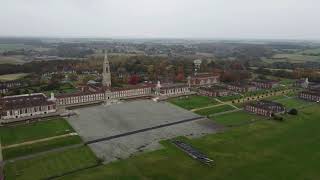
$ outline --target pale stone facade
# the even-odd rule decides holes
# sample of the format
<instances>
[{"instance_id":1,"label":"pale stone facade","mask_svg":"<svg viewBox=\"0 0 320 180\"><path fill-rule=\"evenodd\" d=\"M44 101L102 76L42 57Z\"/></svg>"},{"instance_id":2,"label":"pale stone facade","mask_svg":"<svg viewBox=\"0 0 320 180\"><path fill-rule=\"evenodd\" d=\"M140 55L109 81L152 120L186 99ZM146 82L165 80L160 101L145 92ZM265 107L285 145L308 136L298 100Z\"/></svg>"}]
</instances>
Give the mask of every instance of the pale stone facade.
<instances>
[{"instance_id":1,"label":"pale stone facade","mask_svg":"<svg viewBox=\"0 0 320 180\"><path fill-rule=\"evenodd\" d=\"M194 86L208 86L216 84L219 82L219 76L217 76L209 74L205 73L207 74L198 74L194 76L189 76L188 79L188 83L189 87Z\"/></svg>"},{"instance_id":2,"label":"pale stone facade","mask_svg":"<svg viewBox=\"0 0 320 180\"><path fill-rule=\"evenodd\" d=\"M309 101L318 102L320 101L320 91L316 91L310 90L308 91L304 91L299 93L299 98Z\"/></svg>"},{"instance_id":3,"label":"pale stone facade","mask_svg":"<svg viewBox=\"0 0 320 180\"><path fill-rule=\"evenodd\" d=\"M274 102L268 101L257 101L259 102L251 103L246 105L245 108L246 111L254 113L260 115L270 117L274 114L277 113L284 113L286 109L285 108L282 104Z\"/></svg>"},{"instance_id":4,"label":"pale stone facade","mask_svg":"<svg viewBox=\"0 0 320 180\"><path fill-rule=\"evenodd\" d=\"M198 94L205 96L215 97L219 97L226 96L233 94L234 93L228 90L214 87L202 87L198 89Z\"/></svg>"},{"instance_id":5,"label":"pale stone facade","mask_svg":"<svg viewBox=\"0 0 320 180\"><path fill-rule=\"evenodd\" d=\"M279 82L275 81L267 80L264 81L262 80L260 81L255 81L251 82L251 84L260 89L271 89L279 86Z\"/></svg>"},{"instance_id":6,"label":"pale stone facade","mask_svg":"<svg viewBox=\"0 0 320 180\"><path fill-rule=\"evenodd\" d=\"M255 86L246 84L236 83L238 84L229 84L227 85L227 89L230 90L237 92L245 93L246 92L252 92L257 90L257 88Z\"/></svg>"},{"instance_id":7,"label":"pale stone facade","mask_svg":"<svg viewBox=\"0 0 320 180\"><path fill-rule=\"evenodd\" d=\"M189 85L183 84L167 84L161 85L159 81L158 83L155 90L155 95L158 96L165 96L169 97L174 96L187 95L191 92L190 87L187 86Z\"/></svg>"},{"instance_id":8,"label":"pale stone facade","mask_svg":"<svg viewBox=\"0 0 320 180\"><path fill-rule=\"evenodd\" d=\"M55 102L48 99L45 95L41 93L36 93L38 94L30 94L14 96L8 96L1 98L0 103L1 101L1 119L2 123L7 123L11 121L12 119L25 118L42 115L48 115L56 112L57 111Z\"/></svg>"},{"instance_id":9,"label":"pale stone facade","mask_svg":"<svg viewBox=\"0 0 320 180\"><path fill-rule=\"evenodd\" d=\"M81 93L66 94L58 95L56 98L56 104L59 106L61 106L76 105L81 104L87 104L92 103L101 102L105 101L105 93L101 92L102 93L89 93L79 92Z\"/></svg>"}]
</instances>

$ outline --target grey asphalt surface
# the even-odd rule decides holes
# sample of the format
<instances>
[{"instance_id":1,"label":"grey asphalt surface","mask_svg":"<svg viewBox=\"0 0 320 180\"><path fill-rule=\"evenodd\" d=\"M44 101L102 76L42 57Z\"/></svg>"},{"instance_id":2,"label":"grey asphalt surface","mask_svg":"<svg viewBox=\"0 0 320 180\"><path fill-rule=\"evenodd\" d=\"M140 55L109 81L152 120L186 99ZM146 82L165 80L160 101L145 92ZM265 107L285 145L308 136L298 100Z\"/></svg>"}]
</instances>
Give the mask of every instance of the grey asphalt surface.
<instances>
[{"instance_id":1,"label":"grey asphalt surface","mask_svg":"<svg viewBox=\"0 0 320 180\"><path fill-rule=\"evenodd\" d=\"M78 116L69 117L68 121L82 138L87 142L103 138L108 139L107 141L95 142L89 145L98 157L108 162L129 157L137 152L154 150L162 147L157 141L173 138L179 136L200 136L205 134L217 132L221 127L217 125L212 121L206 119L202 119L201 116L195 114L189 111L180 108L166 102L157 103L150 100L143 100L139 101L135 101L118 104L93 106L75 110ZM122 134L137 131L139 132L117 137L112 139L106 137L121 135ZM169 123L170 126L165 126L154 129L151 127L155 127ZM195 119L195 121L182 122L189 119ZM147 129L146 131L141 131L138 130Z\"/></svg>"}]
</instances>

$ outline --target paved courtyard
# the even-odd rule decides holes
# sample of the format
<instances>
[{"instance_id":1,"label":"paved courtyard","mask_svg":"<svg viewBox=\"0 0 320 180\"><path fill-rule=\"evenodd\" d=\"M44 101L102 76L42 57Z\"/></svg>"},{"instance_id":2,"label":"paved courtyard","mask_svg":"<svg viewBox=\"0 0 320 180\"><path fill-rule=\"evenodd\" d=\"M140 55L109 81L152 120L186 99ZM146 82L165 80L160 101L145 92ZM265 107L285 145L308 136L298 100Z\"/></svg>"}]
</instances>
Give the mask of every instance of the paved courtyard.
<instances>
[{"instance_id":1,"label":"paved courtyard","mask_svg":"<svg viewBox=\"0 0 320 180\"><path fill-rule=\"evenodd\" d=\"M161 125L199 117L198 115L165 102L158 103L148 100L142 100L110 105L104 105L88 107L74 110L78 115L69 118L68 121L85 141L90 141L102 138L116 135ZM157 141L180 136L200 136L204 134L216 132L220 127L211 121L206 119L193 121L182 123L138 133L105 141L94 143L89 145L99 158L101 158L108 162L119 159L128 157L137 152L157 149L162 147Z\"/></svg>"}]
</instances>

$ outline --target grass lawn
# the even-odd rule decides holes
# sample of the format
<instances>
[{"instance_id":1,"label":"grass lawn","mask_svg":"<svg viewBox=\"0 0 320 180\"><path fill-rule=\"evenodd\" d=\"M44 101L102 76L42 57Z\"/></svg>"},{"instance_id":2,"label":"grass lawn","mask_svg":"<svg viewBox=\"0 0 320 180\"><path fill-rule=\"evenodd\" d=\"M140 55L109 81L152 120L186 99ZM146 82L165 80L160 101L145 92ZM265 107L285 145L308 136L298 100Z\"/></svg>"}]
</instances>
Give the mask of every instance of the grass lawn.
<instances>
[{"instance_id":1,"label":"grass lawn","mask_svg":"<svg viewBox=\"0 0 320 180\"><path fill-rule=\"evenodd\" d=\"M264 119L264 117L255 115L244 111L238 111L240 112L235 112L212 117L211 119L212 119L220 124L227 126L233 126L242 125L242 124L251 122L257 120Z\"/></svg>"},{"instance_id":2,"label":"grass lawn","mask_svg":"<svg viewBox=\"0 0 320 180\"><path fill-rule=\"evenodd\" d=\"M305 55L299 54L277 54L272 58L279 59L284 59L289 61L293 63L297 63L302 62L302 63L308 61L320 61L320 57L316 56Z\"/></svg>"},{"instance_id":3,"label":"grass lawn","mask_svg":"<svg viewBox=\"0 0 320 180\"><path fill-rule=\"evenodd\" d=\"M287 99L288 97L281 95L277 96L274 96L266 98L265 99L265 100L274 101L280 100L283 99Z\"/></svg>"},{"instance_id":4,"label":"grass lawn","mask_svg":"<svg viewBox=\"0 0 320 180\"><path fill-rule=\"evenodd\" d=\"M0 55L0 65L3 64L11 64L15 65L18 64L23 64L27 62L25 61L24 61L22 56L4 56Z\"/></svg>"},{"instance_id":5,"label":"grass lawn","mask_svg":"<svg viewBox=\"0 0 320 180\"><path fill-rule=\"evenodd\" d=\"M54 136L66 134L74 131L67 121L61 118L51 118L54 120L43 121L24 125L20 125L12 127L0 127L0 138L3 145L7 145L16 144L28 141L34 140L51 137Z\"/></svg>"},{"instance_id":6,"label":"grass lawn","mask_svg":"<svg viewBox=\"0 0 320 180\"><path fill-rule=\"evenodd\" d=\"M133 157L106 165L72 174L60 179L71 180L93 180L116 179L163 179L167 180L178 179L189 180L187 179L226 180L278 180L282 179L299 180L315 180L320 179L320 155L319 151L320 147L319 139L320 123L319 119L320 115L320 105L313 105L300 111L299 116L293 116L287 115L284 122L272 121L259 121L255 123L230 129L225 132L211 135L196 139L188 140L193 146L206 154L214 160L215 166L206 166L193 159L172 145L167 143L166 148L148 153L141 154Z\"/></svg>"},{"instance_id":7,"label":"grass lawn","mask_svg":"<svg viewBox=\"0 0 320 180\"><path fill-rule=\"evenodd\" d=\"M202 109L194 112L200 115L207 116L214 114L223 112L233 110L235 109L231 106L227 105L223 105L219 106L210 108Z\"/></svg>"},{"instance_id":8,"label":"grass lawn","mask_svg":"<svg viewBox=\"0 0 320 180\"><path fill-rule=\"evenodd\" d=\"M311 102L309 102L296 98L289 98L285 99L281 99L275 100L275 101L280 103L284 105L288 108L299 108L299 107L307 104L311 104Z\"/></svg>"},{"instance_id":9,"label":"grass lawn","mask_svg":"<svg viewBox=\"0 0 320 180\"><path fill-rule=\"evenodd\" d=\"M10 74L0 75L0 81L11 81L20 79L28 75L27 73L20 73L16 74Z\"/></svg>"},{"instance_id":10,"label":"grass lawn","mask_svg":"<svg viewBox=\"0 0 320 180\"><path fill-rule=\"evenodd\" d=\"M187 98L184 97L171 99L168 101L171 102L171 103L186 109L190 110L192 109L204 107L216 104L218 104L218 102L211 98L206 96L190 96Z\"/></svg>"},{"instance_id":11,"label":"grass lawn","mask_svg":"<svg viewBox=\"0 0 320 180\"><path fill-rule=\"evenodd\" d=\"M6 160L16 158L22 156L28 155L40 152L47 151L51 149L58 148L65 146L83 143L80 137L78 136L68 136L70 137L61 138L43 142L35 143L36 144L25 145L17 147L7 148L9 149L3 149L3 158Z\"/></svg>"},{"instance_id":12,"label":"grass lawn","mask_svg":"<svg viewBox=\"0 0 320 180\"><path fill-rule=\"evenodd\" d=\"M5 170L6 180L34 180L45 179L49 177L58 175L79 169L84 168L95 165L98 163L97 159L91 150L88 147L84 146L83 147L71 149L60 152L54 152L44 155L39 156L31 159L23 160L19 160L14 162L10 162L6 164L4 170Z\"/></svg>"},{"instance_id":13,"label":"grass lawn","mask_svg":"<svg viewBox=\"0 0 320 180\"><path fill-rule=\"evenodd\" d=\"M5 44L1 43L0 46L0 52L10 51L12 50L25 49L29 49L33 47L31 45L19 44Z\"/></svg>"},{"instance_id":14,"label":"grass lawn","mask_svg":"<svg viewBox=\"0 0 320 180\"><path fill-rule=\"evenodd\" d=\"M216 98L219 99L221 101L230 101L243 98L243 96L239 95L233 95L229 96L225 96Z\"/></svg>"}]
</instances>

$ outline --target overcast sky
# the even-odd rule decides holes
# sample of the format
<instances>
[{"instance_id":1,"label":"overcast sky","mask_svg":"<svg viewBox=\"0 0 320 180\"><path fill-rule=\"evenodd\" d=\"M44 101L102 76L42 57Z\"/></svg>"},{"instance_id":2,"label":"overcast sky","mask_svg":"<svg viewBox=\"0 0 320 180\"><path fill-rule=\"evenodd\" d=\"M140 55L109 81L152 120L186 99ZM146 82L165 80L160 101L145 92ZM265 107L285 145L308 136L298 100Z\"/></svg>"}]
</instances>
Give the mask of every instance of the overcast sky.
<instances>
[{"instance_id":1,"label":"overcast sky","mask_svg":"<svg viewBox=\"0 0 320 180\"><path fill-rule=\"evenodd\" d=\"M235 38L266 39L320 39L320 0L0 0L0 36L75 37L101 37L110 38L114 37L133 38L193 38L230 39Z\"/></svg>"}]
</instances>

